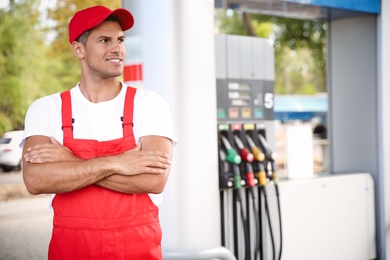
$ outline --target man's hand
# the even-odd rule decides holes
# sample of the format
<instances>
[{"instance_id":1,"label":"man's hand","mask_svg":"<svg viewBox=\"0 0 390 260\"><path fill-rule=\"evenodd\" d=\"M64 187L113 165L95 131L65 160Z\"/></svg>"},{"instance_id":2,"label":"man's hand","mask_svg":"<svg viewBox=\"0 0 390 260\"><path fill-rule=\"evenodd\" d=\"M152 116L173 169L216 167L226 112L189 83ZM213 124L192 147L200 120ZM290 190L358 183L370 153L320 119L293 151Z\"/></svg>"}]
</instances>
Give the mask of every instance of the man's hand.
<instances>
[{"instance_id":1,"label":"man's hand","mask_svg":"<svg viewBox=\"0 0 390 260\"><path fill-rule=\"evenodd\" d=\"M99 185L109 189L127 193L152 193L157 194L163 191L169 175L173 145L171 140L167 138L159 136L145 136L140 138L139 144L132 150L116 156L120 160L116 160L113 164L109 162L111 165L115 165L114 170L116 174L110 176L97 183Z\"/></svg>"},{"instance_id":2,"label":"man's hand","mask_svg":"<svg viewBox=\"0 0 390 260\"><path fill-rule=\"evenodd\" d=\"M38 144L27 148L26 152L24 156L25 161L31 163L44 163L49 162L70 161L76 161L81 159L74 155L72 151L68 148L62 145L52 136L49 143Z\"/></svg>"},{"instance_id":3,"label":"man's hand","mask_svg":"<svg viewBox=\"0 0 390 260\"><path fill-rule=\"evenodd\" d=\"M169 154L161 151L155 150L149 150L143 151L140 142L136 147L131 150L125 152L121 154L113 156L110 160L112 163L116 163L115 172L116 174L125 175L136 175L144 173L151 174L161 174L165 172L169 168L171 163Z\"/></svg>"}]
</instances>

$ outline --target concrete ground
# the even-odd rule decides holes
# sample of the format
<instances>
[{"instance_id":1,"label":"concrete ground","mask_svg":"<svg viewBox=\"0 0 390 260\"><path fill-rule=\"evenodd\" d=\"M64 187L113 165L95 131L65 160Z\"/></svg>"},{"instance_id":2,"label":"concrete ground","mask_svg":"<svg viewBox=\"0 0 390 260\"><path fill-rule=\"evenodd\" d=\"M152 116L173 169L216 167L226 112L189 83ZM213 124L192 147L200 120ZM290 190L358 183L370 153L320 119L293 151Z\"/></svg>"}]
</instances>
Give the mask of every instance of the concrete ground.
<instances>
[{"instance_id":1,"label":"concrete ground","mask_svg":"<svg viewBox=\"0 0 390 260\"><path fill-rule=\"evenodd\" d=\"M49 208L49 204L50 196L35 196L29 195L22 181L20 172L16 172L6 173L0 172L0 260L38 260L47 259L47 250L51 235L52 223L52 212Z\"/></svg>"}]
</instances>

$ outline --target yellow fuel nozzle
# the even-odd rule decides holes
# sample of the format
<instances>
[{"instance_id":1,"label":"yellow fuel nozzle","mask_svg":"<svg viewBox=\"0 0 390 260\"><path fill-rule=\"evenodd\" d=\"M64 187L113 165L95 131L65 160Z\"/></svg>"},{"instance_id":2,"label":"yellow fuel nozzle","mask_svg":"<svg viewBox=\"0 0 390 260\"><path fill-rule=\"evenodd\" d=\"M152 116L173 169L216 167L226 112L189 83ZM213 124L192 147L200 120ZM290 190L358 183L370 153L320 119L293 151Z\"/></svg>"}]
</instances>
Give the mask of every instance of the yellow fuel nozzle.
<instances>
[{"instance_id":1,"label":"yellow fuel nozzle","mask_svg":"<svg viewBox=\"0 0 390 260\"><path fill-rule=\"evenodd\" d=\"M264 170L258 172L259 185L261 186L265 186L267 182L266 174Z\"/></svg>"},{"instance_id":2,"label":"yellow fuel nozzle","mask_svg":"<svg viewBox=\"0 0 390 260\"><path fill-rule=\"evenodd\" d=\"M251 149L253 155L255 160L259 162L263 162L265 160L265 156L264 153L262 153L258 147L254 146Z\"/></svg>"},{"instance_id":3,"label":"yellow fuel nozzle","mask_svg":"<svg viewBox=\"0 0 390 260\"><path fill-rule=\"evenodd\" d=\"M277 186L279 183L279 176L277 172L273 172L272 177L272 179Z\"/></svg>"},{"instance_id":4,"label":"yellow fuel nozzle","mask_svg":"<svg viewBox=\"0 0 390 260\"><path fill-rule=\"evenodd\" d=\"M247 140L250 147L255 160L259 162L263 162L265 160L265 156L263 152L257 147L252 139L248 134L247 136Z\"/></svg>"}]
</instances>

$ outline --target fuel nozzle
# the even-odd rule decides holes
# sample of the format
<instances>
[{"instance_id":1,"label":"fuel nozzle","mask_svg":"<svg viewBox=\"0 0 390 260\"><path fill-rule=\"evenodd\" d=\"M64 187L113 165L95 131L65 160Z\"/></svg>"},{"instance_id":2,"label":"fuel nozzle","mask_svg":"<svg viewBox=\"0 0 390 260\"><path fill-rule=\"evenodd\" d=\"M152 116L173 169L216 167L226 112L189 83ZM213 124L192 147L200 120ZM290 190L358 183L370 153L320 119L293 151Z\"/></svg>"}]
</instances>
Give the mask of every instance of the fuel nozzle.
<instances>
[{"instance_id":1,"label":"fuel nozzle","mask_svg":"<svg viewBox=\"0 0 390 260\"><path fill-rule=\"evenodd\" d=\"M255 184L255 180L253 170L252 164L249 162L245 162L245 176L247 181L247 185L250 187L254 187L256 183Z\"/></svg>"},{"instance_id":2,"label":"fuel nozzle","mask_svg":"<svg viewBox=\"0 0 390 260\"><path fill-rule=\"evenodd\" d=\"M265 155L255 144L252 138L248 135L246 135L248 143L254 156L254 158L257 163L258 170L257 175L260 187L261 186L265 186L267 183L267 181L265 169L264 165Z\"/></svg>"},{"instance_id":3,"label":"fuel nozzle","mask_svg":"<svg viewBox=\"0 0 390 260\"><path fill-rule=\"evenodd\" d=\"M226 149L226 153L225 160L226 161L232 164L233 168L233 188L235 189L239 189L242 187L241 184L241 177L239 165L241 162L241 158L232 147L229 142L225 136L221 135L221 139Z\"/></svg>"},{"instance_id":4,"label":"fuel nozzle","mask_svg":"<svg viewBox=\"0 0 390 260\"><path fill-rule=\"evenodd\" d=\"M236 144L240 151L240 156L243 161L248 162L252 162L254 159L254 155L247 150L241 140L237 135L234 135L234 139Z\"/></svg>"},{"instance_id":5,"label":"fuel nozzle","mask_svg":"<svg viewBox=\"0 0 390 260\"><path fill-rule=\"evenodd\" d=\"M230 143L225 136L221 135L221 139L226 149L226 155L225 160L233 164L235 164L237 165L241 163L241 158L232 147L230 144Z\"/></svg>"},{"instance_id":6,"label":"fuel nozzle","mask_svg":"<svg viewBox=\"0 0 390 260\"><path fill-rule=\"evenodd\" d=\"M275 165L275 161L276 157L275 152L273 152L269 144L262 134L261 136L261 134L258 135L260 143L265 152L267 163L267 173L270 179L273 180L276 185L280 184L279 183L279 177L277 171L276 173Z\"/></svg>"},{"instance_id":7,"label":"fuel nozzle","mask_svg":"<svg viewBox=\"0 0 390 260\"><path fill-rule=\"evenodd\" d=\"M265 138L262 134L258 134L259 141L261 146L262 147L265 154L266 159L270 161L274 161L275 159L275 154L271 148L269 144Z\"/></svg>"},{"instance_id":8,"label":"fuel nozzle","mask_svg":"<svg viewBox=\"0 0 390 260\"><path fill-rule=\"evenodd\" d=\"M262 186L266 186L267 182L267 176L264 165L263 163L258 163L259 168L258 171L257 176L258 174L259 185Z\"/></svg>"},{"instance_id":9,"label":"fuel nozzle","mask_svg":"<svg viewBox=\"0 0 390 260\"><path fill-rule=\"evenodd\" d=\"M257 147L252 139L249 135L246 135L248 143L250 147L255 160L259 162L263 162L265 158L265 156L263 152Z\"/></svg>"}]
</instances>

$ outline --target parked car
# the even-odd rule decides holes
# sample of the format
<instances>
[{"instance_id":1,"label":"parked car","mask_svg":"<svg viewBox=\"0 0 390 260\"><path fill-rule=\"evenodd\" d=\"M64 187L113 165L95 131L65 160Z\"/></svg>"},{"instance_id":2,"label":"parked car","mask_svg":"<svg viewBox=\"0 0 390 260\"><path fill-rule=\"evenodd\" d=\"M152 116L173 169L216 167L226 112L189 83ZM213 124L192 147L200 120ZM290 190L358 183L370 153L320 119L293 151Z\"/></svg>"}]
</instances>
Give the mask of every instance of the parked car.
<instances>
[{"instance_id":1,"label":"parked car","mask_svg":"<svg viewBox=\"0 0 390 260\"><path fill-rule=\"evenodd\" d=\"M0 168L5 172L9 172L13 170L20 171L21 169L22 150L19 146L22 140L23 134L24 131L14 131L6 132L0 139Z\"/></svg>"}]
</instances>

